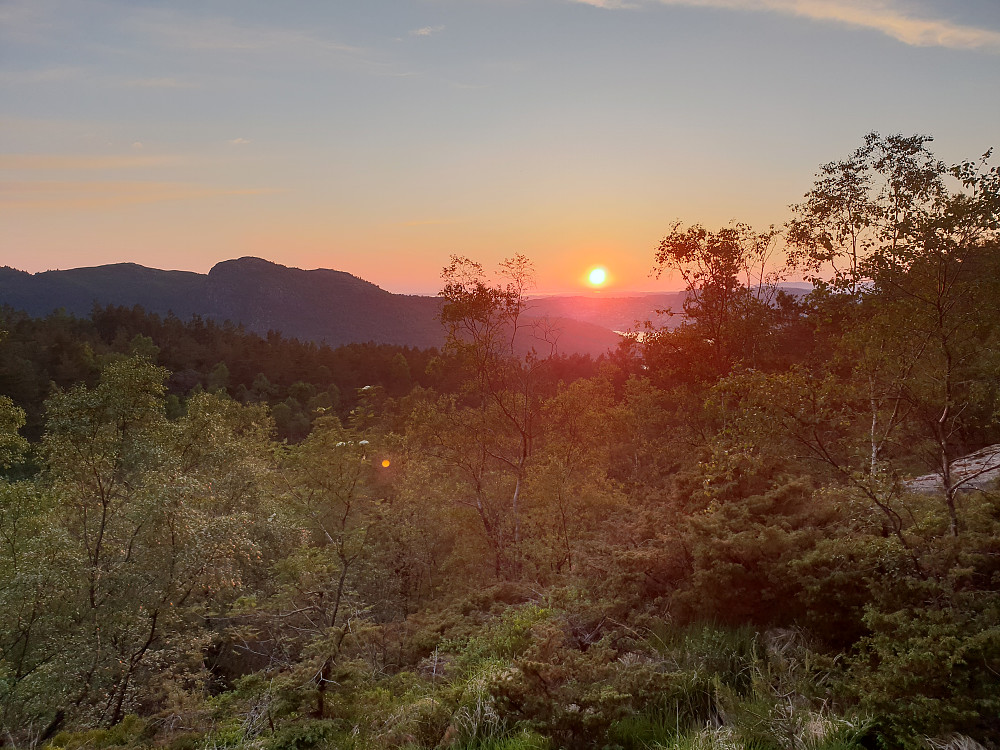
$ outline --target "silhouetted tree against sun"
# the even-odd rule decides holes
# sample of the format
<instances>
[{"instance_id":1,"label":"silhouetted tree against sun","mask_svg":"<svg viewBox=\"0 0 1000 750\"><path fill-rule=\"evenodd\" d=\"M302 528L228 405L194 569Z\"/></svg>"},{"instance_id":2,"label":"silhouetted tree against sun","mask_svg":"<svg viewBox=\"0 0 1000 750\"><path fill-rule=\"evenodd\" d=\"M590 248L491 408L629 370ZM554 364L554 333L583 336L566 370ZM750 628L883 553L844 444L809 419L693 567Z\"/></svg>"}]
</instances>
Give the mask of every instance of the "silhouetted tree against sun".
<instances>
[{"instance_id":1,"label":"silhouetted tree against sun","mask_svg":"<svg viewBox=\"0 0 1000 750\"><path fill-rule=\"evenodd\" d=\"M689 334L701 344L711 361L711 372L723 375L737 359L752 367L757 365L769 333L768 322L771 307L778 294L778 283L783 277L781 268L774 268L773 261L779 233L774 227L760 233L745 223L736 223L713 232L696 223L685 230L680 222L675 222L670 231L661 241L656 252L654 275L658 278L664 273L677 273L684 282L687 295L683 307Z\"/></svg>"}]
</instances>

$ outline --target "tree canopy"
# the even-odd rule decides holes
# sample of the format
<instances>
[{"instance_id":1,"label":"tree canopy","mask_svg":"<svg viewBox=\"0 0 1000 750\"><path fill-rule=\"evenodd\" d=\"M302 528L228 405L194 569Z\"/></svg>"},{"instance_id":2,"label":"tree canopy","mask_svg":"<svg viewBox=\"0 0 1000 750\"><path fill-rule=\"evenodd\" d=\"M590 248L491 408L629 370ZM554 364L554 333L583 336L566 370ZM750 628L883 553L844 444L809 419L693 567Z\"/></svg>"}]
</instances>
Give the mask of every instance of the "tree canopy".
<instances>
[{"instance_id":1,"label":"tree canopy","mask_svg":"<svg viewBox=\"0 0 1000 750\"><path fill-rule=\"evenodd\" d=\"M532 264L515 254L490 275L477 261L458 256L442 271L442 318L449 344L441 352L369 345L331 349L201 321L151 316L138 309L97 308L88 321L57 314L38 321L5 309L0 358L0 722L4 745L69 750L127 748L445 748L853 748L1000 747L1000 305L1000 173L987 156L948 167L932 155L929 137L872 134L847 158L824 165L787 227L759 231L737 221L717 230L674 222L652 254L653 273L677 273L688 288L679 326L649 328L600 361L562 358L551 345L558 333L531 314ZM811 291L780 285L797 274L812 280Z\"/></svg>"}]
</instances>

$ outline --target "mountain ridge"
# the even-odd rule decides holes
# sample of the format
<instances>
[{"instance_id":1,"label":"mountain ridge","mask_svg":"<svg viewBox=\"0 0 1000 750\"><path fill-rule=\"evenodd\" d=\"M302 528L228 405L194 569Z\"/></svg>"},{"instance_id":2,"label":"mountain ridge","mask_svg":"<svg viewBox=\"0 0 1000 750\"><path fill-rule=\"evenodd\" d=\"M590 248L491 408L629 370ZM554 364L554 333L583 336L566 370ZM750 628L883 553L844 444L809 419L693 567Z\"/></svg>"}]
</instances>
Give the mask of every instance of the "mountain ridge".
<instances>
[{"instance_id":1,"label":"mountain ridge","mask_svg":"<svg viewBox=\"0 0 1000 750\"><path fill-rule=\"evenodd\" d=\"M0 303L40 317L59 309L81 317L89 315L94 305L141 306L149 312L188 319L194 316L235 323L263 336L273 330L287 336L334 346L367 342L406 345L422 348L441 347L445 334L437 318L443 301L437 297L392 293L371 282L344 271L325 268L308 270L285 266L253 255L217 262L207 273L157 269L128 262L31 273L5 266L0 269ZM632 297L587 297L582 295L530 298L527 318L545 318L560 329L558 352L598 355L614 348L620 340L619 333L655 316L655 310L667 307L680 308L684 293L669 293Z\"/></svg>"}]
</instances>

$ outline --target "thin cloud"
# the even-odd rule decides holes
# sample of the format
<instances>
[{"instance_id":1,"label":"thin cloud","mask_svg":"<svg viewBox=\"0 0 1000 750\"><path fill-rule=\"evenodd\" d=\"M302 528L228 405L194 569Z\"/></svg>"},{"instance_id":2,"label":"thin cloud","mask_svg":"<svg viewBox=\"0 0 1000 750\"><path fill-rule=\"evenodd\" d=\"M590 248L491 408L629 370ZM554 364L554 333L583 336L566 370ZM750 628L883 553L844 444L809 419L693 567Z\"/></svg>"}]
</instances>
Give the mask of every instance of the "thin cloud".
<instances>
[{"instance_id":1,"label":"thin cloud","mask_svg":"<svg viewBox=\"0 0 1000 750\"><path fill-rule=\"evenodd\" d=\"M419 220L403 222L400 226L409 227L433 226L452 225L462 223L466 220L463 219L429 219L425 220Z\"/></svg>"},{"instance_id":2,"label":"thin cloud","mask_svg":"<svg viewBox=\"0 0 1000 750\"><path fill-rule=\"evenodd\" d=\"M425 37L442 32L446 27L442 25L437 26L427 26L412 30L408 33L412 36L416 36Z\"/></svg>"},{"instance_id":3,"label":"thin cloud","mask_svg":"<svg viewBox=\"0 0 1000 750\"><path fill-rule=\"evenodd\" d=\"M53 83L59 83L78 80L86 76L86 70L78 66L57 66L45 68L14 71L6 71L0 72L0 84L24 84L33 85Z\"/></svg>"},{"instance_id":4,"label":"thin cloud","mask_svg":"<svg viewBox=\"0 0 1000 750\"><path fill-rule=\"evenodd\" d=\"M58 155L46 154L0 154L0 169L26 171L88 171L130 169L156 167L178 164L177 157L168 156L111 155L107 156Z\"/></svg>"},{"instance_id":5,"label":"thin cloud","mask_svg":"<svg viewBox=\"0 0 1000 750\"><path fill-rule=\"evenodd\" d=\"M233 139L228 141L229 144L236 146L246 145L251 143L251 140L240 137Z\"/></svg>"},{"instance_id":6,"label":"thin cloud","mask_svg":"<svg viewBox=\"0 0 1000 750\"><path fill-rule=\"evenodd\" d=\"M66 21L57 4L41 2L37 0L4 0L0 5L0 34L3 38L20 42L34 43L44 41L54 28L65 28Z\"/></svg>"},{"instance_id":7,"label":"thin cloud","mask_svg":"<svg viewBox=\"0 0 1000 750\"><path fill-rule=\"evenodd\" d=\"M224 17L204 17L179 19L176 13L153 9L149 9L132 16L127 23L131 28L160 46L192 52L220 53L232 55L277 56L283 60L340 58L353 61L368 62L368 50L303 29L266 27L246 24Z\"/></svg>"},{"instance_id":8,"label":"thin cloud","mask_svg":"<svg viewBox=\"0 0 1000 750\"><path fill-rule=\"evenodd\" d=\"M156 203L206 199L230 196L259 196L275 194L283 191L272 189L237 189L209 188L182 183L119 181L29 181L0 183L0 205L21 210L41 209L46 211L111 210L129 206Z\"/></svg>"},{"instance_id":9,"label":"thin cloud","mask_svg":"<svg viewBox=\"0 0 1000 750\"><path fill-rule=\"evenodd\" d=\"M194 84L171 77L155 77L151 78L147 78L129 79L122 82L124 86L134 88L182 89L193 88Z\"/></svg>"},{"instance_id":10,"label":"thin cloud","mask_svg":"<svg viewBox=\"0 0 1000 750\"><path fill-rule=\"evenodd\" d=\"M956 49L978 50L1000 53L1000 31L991 29L954 23L946 19L922 16L903 6L896 0L769 0L647 0L661 5L712 8L742 11L767 11L819 21L839 23L850 26L878 31L910 46L935 46ZM572 0L575 2L608 9L621 9L636 6L622 0Z\"/></svg>"},{"instance_id":11,"label":"thin cloud","mask_svg":"<svg viewBox=\"0 0 1000 750\"><path fill-rule=\"evenodd\" d=\"M257 25L226 17L195 15L180 16L175 10L148 8L132 13L124 22L126 30L141 37L154 46L187 54L204 55L212 58L216 65L225 61L245 68L249 63L269 67L307 67L314 72L320 66L355 68L369 74L379 76L399 74L394 62L382 58L376 50L347 43L331 34L312 28L276 27Z\"/></svg>"},{"instance_id":12,"label":"thin cloud","mask_svg":"<svg viewBox=\"0 0 1000 750\"><path fill-rule=\"evenodd\" d=\"M194 83L171 77L127 78L116 76L95 75L94 71L78 66L59 66L54 67L0 72L0 85L39 85L83 82L105 86L146 89L189 89L197 87Z\"/></svg>"},{"instance_id":13,"label":"thin cloud","mask_svg":"<svg viewBox=\"0 0 1000 750\"><path fill-rule=\"evenodd\" d=\"M268 28L243 25L225 18L202 18L195 26L175 21L171 15L158 14L133 22L139 29L172 47L194 50L210 50L236 52L242 51L255 52L294 50L301 52L330 52L361 53L361 48L322 38L308 32L292 29Z\"/></svg>"},{"instance_id":14,"label":"thin cloud","mask_svg":"<svg viewBox=\"0 0 1000 750\"><path fill-rule=\"evenodd\" d=\"M633 9L639 7L636 3L625 0L574 0L577 2L605 9Z\"/></svg>"}]
</instances>

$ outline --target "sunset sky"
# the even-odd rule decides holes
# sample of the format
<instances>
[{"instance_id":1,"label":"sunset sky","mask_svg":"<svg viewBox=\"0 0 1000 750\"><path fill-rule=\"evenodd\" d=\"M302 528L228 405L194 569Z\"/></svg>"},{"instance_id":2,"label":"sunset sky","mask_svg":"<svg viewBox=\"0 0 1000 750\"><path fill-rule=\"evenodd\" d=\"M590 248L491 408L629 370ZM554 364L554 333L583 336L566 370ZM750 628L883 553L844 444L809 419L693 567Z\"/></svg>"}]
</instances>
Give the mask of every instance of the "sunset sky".
<instances>
[{"instance_id":1,"label":"sunset sky","mask_svg":"<svg viewBox=\"0 0 1000 750\"><path fill-rule=\"evenodd\" d=\"M1000 2L996 0L320 0L304 1L0 0L0 264L33 271L127 261L160 268L205 271L220 260L254 254L289 266L346 270L394 292L434 293L450 254L468 255L489 265L517 251L534 259L540 292L581 290L594 264L608 268L608 290L670 289L671 281L648 278L655 247L674 219L717 227L734 218L762 226L783 223L821 163L844 157L871 131L933 134L935 153L950 163L1000 145Z\"/></svg>"}]
</instances>

